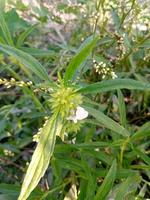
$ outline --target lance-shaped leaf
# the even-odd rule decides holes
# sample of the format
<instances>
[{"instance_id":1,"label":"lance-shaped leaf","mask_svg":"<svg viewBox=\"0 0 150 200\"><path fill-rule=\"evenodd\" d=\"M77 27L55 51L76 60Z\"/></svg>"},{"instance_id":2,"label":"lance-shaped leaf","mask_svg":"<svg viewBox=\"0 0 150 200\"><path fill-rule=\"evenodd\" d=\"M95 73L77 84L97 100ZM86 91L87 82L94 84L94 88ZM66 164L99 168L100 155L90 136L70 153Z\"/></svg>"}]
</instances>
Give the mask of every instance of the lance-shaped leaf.
<instances>
[{"instance_id":1,"label":"lance-shaped leaf","mask_svg":"<svg viewBox=\"0 0 150 200\"><path fill-rule=\"evenodd\" d=\"M16 46L18 47L22 46L25 40L28 36L31 32L32 34L32 32L37 26L37 24L36 24L32 26L31 26L24 31L24 32L19 35L17 41Z\"/></svg>"},{"instance_id":2,"label":"lance-shaped leaf","mask_svg":"<svg viewBox=\"0 0 150 200\"><path fill-rule=\"evenodd\" d=\"M105 200L109 193L112 188L114 182L116 177L116 160L114 160L112 165L108 172L108 173L105 178L104 181L98 190L96 195L94 199L95 200Z\"/></svg>"},{"instance_id":3,"label":"lance-shaped leaf","mask_svg":"<svg viewBox=\"0 0 150 200\"><path fill-rule=\"evenodd\" d=\"M9 29L6 22L4 18L2 9L0 7L0 27L2 31L4 37L7 43L8 44L13 46L14 45L13 42Z\"/></svg>"},{"instance_id":4,"label":"lance-shaped leaf","mask_svg":"<svg viewBox=\"0 0 150 200\"><path fill-rule=\"evenodd\" d=\"M115 200L127 199L126 196L137 189L138 185L141 180L140 176L135 174L133 177L133 175L128 177L125 181L122 182L124 183L121 183L115 193L116 193Z\"/></svg>"},{"instance_id":5,"label":"lance-shaped leaf","mask_svg":"<svg viewBox=\"0 0 150 200\"><path fill-rule=\"evenodd\" d=\"M112 80L107 80L95 83L84 87L80 89L79 88L79 92L84 93L93 93L106 92L118 89L129 89L142 90L146 90L150 91L150 84L148 83L143 82L134 80L132 79L116 79Z\"/></svg>"},{"instance_id":6,"label":"lance-shaped leaf","mask_svg":"<svg viewBox=\"0 0 150 200\"><path fill-rule=\"evenodd\" d=\"M140 157L141 157L142 160L150 166L150 158L147 154L146 156L146 152L142 152L139 148L135 148L134 151L135 153L136 151L136 154Z\"/></svg>"},{"instance_id":7,"label":"lance-shaped leaf","mask_svg":"<svg viewBox=\"0 0 150 200\"><path fill-rule=\"evenodd\" d=\"M122 94L121 90L119 90L117 91L118 95L118 105L119 103L118 107L119 106L120 120L122 126L126 127L127 123L126 116L126 108L123 94Z\"/></svg>"},{"instance_id":8,"label":"lance-shaped leaf","mask_svg":"<svg viewBox=\"0 0 150 200\"><path fill-rule=\"evenodd\" d=\"M91 36L90 37L86 39L80 47L77 53L73 58L70 63L66 71L64 79L65 81L66 82L72 79L78 69L81 65L87 58L91 52L96 43L98 39L99 38L93 38L95 37Z\"/></svg>"},{"instance_id":9,"label":"lance-shaped leaf","mask_svg":"<svg viewBox=\"0 0 150 200\"><path fill-rule=\"evenodd\" d=\"M128 137L130 134L125 128L118 123L114 121L114 120L110 118L106 115L100 111L90 107L84 106L85 108L89 113L91 115L100 122L100 124L104 125L107 128L125 137Z\"/></svg>"},{"instance_id":10,"label":"lance-shaped leaf","mask_svg":"<svg viewBox=\"0 0 150 200\"><path fill-rule=\"evenodd\" d=\"M133 135L132 135L131 139L132 141L142 139L149 136L150 134L150 122L146 122L145 124L141 126L137 132Z\"/></svg>"},{"instance_id":11,"label":"lance-shaped leaf","mask_svg":"<svg viewBox=\"0 0 150 200\"><path fill-rule=\"evenodd\" d=\"M31 47L33 48L29 47L20 47L19 49L31 55L39 58L42 57L48 57L46 56L51 57L55 57L57 53L55 51L51 50L47 50L35 48Z\"/></svg>"},{"instance_id":12,"label":"lance-shaped leaf","mask_svg":"<svg viewBox=\"0 0 150 200\"><path fill-rule=\"evenodd\" d=\"M24 52L20 50L15 48L16 47L12 47L7 45L0 44L0 50L4 52L9 55L13 56L15 58L26 67L30 69L33 72L40 78L43 80L48 81L50 81L49 77L44 67L33 57L27 53Z\"/></svg>"},{"instance_id":13,"label":"lance-shaped leaf","mask_svg":"<svg viewBox=\"0 0 150 200\"><path fill-rule=\"evenodd\" d=\"M59 120L59 117L51 116L53 117L48 120L43 128L41 135L40 140L36 148L32 157L32 159L26 173L22 186L21 192L19 197L18 200L26 200L30 194L32 192L39 182L41 178L44 174L49 165L50 159L53 153L54 147L55 146L56 134L59 134L59 131L61 131L61 124Z\"/></svg>"}]
</instances>

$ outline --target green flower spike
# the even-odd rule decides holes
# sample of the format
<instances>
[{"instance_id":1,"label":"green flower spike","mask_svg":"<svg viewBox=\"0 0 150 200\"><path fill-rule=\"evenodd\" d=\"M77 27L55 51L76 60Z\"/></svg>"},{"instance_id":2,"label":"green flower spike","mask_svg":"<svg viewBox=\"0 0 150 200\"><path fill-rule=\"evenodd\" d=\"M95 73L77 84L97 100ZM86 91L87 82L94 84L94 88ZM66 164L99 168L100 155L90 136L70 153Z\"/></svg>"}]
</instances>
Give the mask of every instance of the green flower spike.
<instances>
[{"instance_id":1,"label":"green flower spike","mask_svg":"<svg viewBox=\"0 0 150 200\"><path fill-rule=\"evenodd\" d=\"M62 118L66 118L74 114L78 106L82 104L82 96L75 91L77 90L72 87L66 87L62 85L61 84L51 95L51 101L50 99L52 111L54 113L60 113L60 114Z\"/></svg>"}]
</instances>

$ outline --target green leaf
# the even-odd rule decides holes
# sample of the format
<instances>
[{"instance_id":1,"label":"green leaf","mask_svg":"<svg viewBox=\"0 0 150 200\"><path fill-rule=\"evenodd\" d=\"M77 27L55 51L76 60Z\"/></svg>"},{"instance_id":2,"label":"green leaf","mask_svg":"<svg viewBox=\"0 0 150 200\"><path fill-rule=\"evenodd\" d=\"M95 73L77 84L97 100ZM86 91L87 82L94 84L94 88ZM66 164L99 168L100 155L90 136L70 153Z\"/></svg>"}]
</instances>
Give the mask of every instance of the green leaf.
<instances>
[{"instance_id":1,"label":"green leaf","mask_svg":"<svg viewBox=\"0 0 150 200\"><path fill-rule=\"evenodd\" d=\"M17 34L17 33L26 29L29 27L28 22L23 19L23 17L20 17L18 14L16 10L16 8L13 8L7 12L4 13L4 17L8 27L9 27L9 30L12 36ZM18 6L18 3L17 4Z\"/></svg>"},{"instance_id":2,"label":"green leaf","mask_svg":"<svg viewBox=\"0 0 150 200\"><path fill-rule=\"evenodd\" d=\"M12 46L14 45L13 42L11 35L9 31L9 29L5 21L3 14L2 9L0 9L0 26L4 37L7 43L8 44Z\"/></svg>"},{"instance_id":3,"label":"green leaf","mask_svg":"<svg viewBox=\"0 0 150 200\"><path fill-rule=\"evenodd\" d=\"M112 161L112 158L109 158L111 157L102 151L101 151L97 153L96 151L89 149L85 149L87 150L82 150L82 154L85 155L87 155L95 158L102 161L108 165L111 165Z\"/></svg>"},{"instance_id":4,"label":"green leaf","mask_svg":"<svg viewBox=\"0 0 150 200\"><path fill-rule=\"evenodd\" d=\"M28 53L33 56L38 57L44 57L49 56L53 57L57 55L56 54L54 51L50 50L39 49L35 48L26 47L22 47L19 49L27 53Z\"/></svg>"},{"instance_id":5,"label":"green leaf","mask_svg":"<svg viewBox=\"0 0 150 200\"><path fill-rule=\"evenodd\" d=\"M114 160L112 165L102 184L99 188L94 199L95 200L105 200L112 187L116 177L116 160Z\"/></svg>"},{"instance_id":6,"label":"green leaf","mask_svg":"<svg viewBox=\"0 0 150 200\"><path fill-rule=\"evenodd\" d=\"M129 176L137 175L138 173L138 171L129 169L117 169L116 175L116 179L124 179L128 177ZM101 168L97 168L99 169L95 169L94 168L93 173L95 173L97 177L105 177L108 172L108 170Z\"/></svg>"},{"instance_id":7,"label":"green leaf","mask_svg":"<svg viewBox=\"0 0 150 200\"><path fill-rule=\"evenodd\" d=\"M137 148L133 150L137 153L136 154L140 156L142 160L150 166L150 157L146 155L146 152L143 152Z\"/></svg>"},{"instance_id":8,"label":"green leaf","mask_svg":"<svg viewBox=\"0 0 150 200\"><path fill-rule=\"evenodd\" d=\"M139 47L146 48L148 48L149 50L150 46L150 38L147 37L144 41L145 42L141 42L143 43L139 45Z\"/></svg>"},{"instance_id":9,"label":"green leaf","mask_svg":"<svg viewBox=\"0 0 150 200\"><path fill-rule=\"evenodd\" d=\"M84 105L84 107L89 113L91 115L95 118L103 125L107 128L125 137L128 137L130 134L126 129L116 122L110 118L100 111L90 107L85 107Z\"/></svg>"},{"instance_id":10,"label":"green leaf","mask_svg":"<svg viewBox=\"0 0 150 200\"><path fill-rule=\"evenodd\" d=\"M2 184L1 182L0 187L0 193L4 194L8 194L11 195L9 194L14 195L12 194L18 195L20 188L20 186L9 184L3 184L5 183Z\"/></svg>"},{"instance_id":11,"label":"green leaf","mask_svg":"<svg viewBox=\"0 0 150 200\"><path fill-rule=\"evenodd\" d=\"M121 23L121 21L117 12L115 12L117 11L113 9L111 12L112 18L114 22L116 30L119 31Z\"/></svg>"},{"instance_id":12,"label":"green leaf","mask_svg":"<svg viewBox=\"0 0 150 200\"><path fill-rule=\"evenodd\" d=\"M6 184L2 183L1 185L0 183L0 193L7 197L11 200L14 199L14 200L17 199L18 196L20 191L20 186L12 184ZM43 192L38 188L34 190L34 191L28 199L29 200L34 200L42 196L43 194ZM1 195L0 198L0 200L3 200L4 200L3 198L1 199Z\"/></svg>"},{"instance_id":13,"label":"green leaf","mask_svg":"<svg viewBox=\"0 0 150 200\"><path fill-rule=\"evenodd\" d=\"M26 173L22 186L21 192L19 197L18 200L23 200L27 199L30 194L34 189L37 185L41 178L44 174L49 164L51 156L52 156L55 144L56 136L57 132L58 134L60 130L61 132L61 125L58 116L53 115L46 123L46 124L43 129L41 135L40 140L36 148L32 157L32 159Z\"/></svg>"},{"instance_id":14,"label":"green leaf","mask_svg":"<svg viewBox=\"0 0 150 200\"><path fill-rule=\"evenodd\" d=\"M86 195L85 199L88 200L89 200L93 199L95 195L96 183L96 178L98 178L94 176L94 173L92 173L91 166L89 166L85 155L81 153L81 160L83 167L84 170L86 175L87 181L88 179L86 191Z\"/></svg>"},{"instance_id":15,"label":"green leaf","mask_svg":"<svg viewBox=\"0 0 150 200\"><path fill-rule=\"evenodd\" d=\"M119 187L116 192L115 200L120 200L125 199L125 198L131 191L136 190L137 187L139 182L140 182L141 179L139 175L133 175L135 176L131 175L133 176L128 177Z\"/></svg>"},{"instance_id":16,"label":"green leaf","mask_svg":"<svg viewBox=\"0 0 150 200\"><path fill-rule=\"evenodd\" d=\"M37 26L37 24L36 24L32 26L31 26L24 31L20 34L17 40L16 46L19 47L23 45L21 44L23 44L25 40L28 36Z\"/></svg>"},{"instance_id":17,"label":"green leaf","mask_svg":"<svg viewBox=\"0 0 150 200\"><path fill-rule=\"evenodd\" d=\"M95 38L94 40L93 36L90 36L90 37L86 39L79 49L77 53L73 58L70 63L66 71L64 79L65 81L66 82L72 79L75 74L77 70L81 65L87 58L91 52L96 43L98 39L99 38Z\"/></svg>"},{"instance_id":18,"label":"green leaf","mask_svg":"<svg viewBox=\"0 0 150 200\"><path fill-rule=\"evenodd\" d=\"M86 199L86 194L88 182L87 180L82 179L80 182L80 192L78 196L78 200L81 200Z\"/></svg>"},{"instance_id":19,"label":"green leaf","mask_svg":"<svg viewBox=\"0 0 150 200\"><path fill-rule=\"evenodd\" d=\"M104 36L101 40L100 38L99 45L103 45L112 43L113 41L113 39L107 36L105 38Z\"/></svg>"},{"instance_id":20,"label":"green leaf","mask_svg":"<svg viewBox=\"0 0 150 200\"><path fill-rule=\"evenodd\" d=\"M126 119L126 110L125 106L124 97L121 91L122 90L119 90L117 91L118 95L119 107L120 119L121 125L124 127L126 127L127 124Z\"/></svg>"},{"instance_id":21,"label":"green leaf","mask_svg":"<svg viewBox=\"0 0 150 200\"><path fill-rule=\"evenodd\" d=\"M4 52L9 55L10 55L14 57L21 63L28 68L33 72L40 78L43 80L48 81L50 81L49 77L46 71L43 67L35 58L28 54L22 51L15 48L16 47L11 47L7 45L0 44L0 50Z\"/></svg>"},{"instance_id":22,"label":"green leaf","mask_svg":"<svg viewBox=\"0 0 150 200\"><path fill-rule=\"evenodd\" d=\"M71 157L66 156L64 157L58 157L57 155L57 159L58 161L60 166L64 169L68 169L72 171L74 171L80 175L81 177L86 178L86 175L84 171L84 167L80 160L79 159L75 159Z\"/></svg>"},{"instance_id":23,"label":"green leaf","mask_svg":"<svg viewBox=\"0 0 150 200\"><path fill-rule=\"evenodd\" d=\"M5 9L6 5L6 0L0 0L0 7L3 11Z\"/></svg>"},{"instance_id":24,"label":"green leaf","mask_svg":"<svg viewBox=\"0 0 150 200\"><path fill-rule=\"evenodd\" d=\"M72 151L72 149L81 150L100 148L106 147L110 146L108 147L112 147L112 143L108 142L90 142L88 143L72 144L66 144L68 145L64 144L56 144L55 148L55 152L58 153L60 153L68 151Z\"/></svg>"},{"instance_id":25,"label":"green leaf","mask_svg":"<svg viewBox=\"0 0 150 200\"><path fill-rule=\"evenodd\" d=\"M136 140L141 139L150 135L150 122L145 123L143 126L141 126L137 132L133 135L132 135L131 139L132 141Z\"/></svg>"},{"instance_id":26,"label":"green leaf","mask_svg":"<svg viewBox=\"0 0 150 200\"><path fill-rule=\"evenodd\" d=\"M84 87L80 89L79 88L79 92L84 93L95 93L106 92L118 89L128 89L145 90L149 90L150 92L150 84L134 80L130 79L116 79L112 80L107 80L95 83Z\"/></svg>"}]
</instances>

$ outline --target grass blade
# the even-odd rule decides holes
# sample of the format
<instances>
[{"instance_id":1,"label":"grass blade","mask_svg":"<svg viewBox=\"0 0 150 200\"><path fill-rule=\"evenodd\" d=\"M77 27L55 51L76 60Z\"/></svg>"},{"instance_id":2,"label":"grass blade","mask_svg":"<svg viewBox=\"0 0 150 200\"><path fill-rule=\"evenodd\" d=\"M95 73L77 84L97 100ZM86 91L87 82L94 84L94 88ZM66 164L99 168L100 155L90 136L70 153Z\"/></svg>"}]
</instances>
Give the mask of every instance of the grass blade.
<instances>
[{"instance_id":1,"label":"grass blade","mask_svg":"<svg viewBox=\"0 0 150 200\"><path fill-rule=\"evenodd\" d=\"M132 141L136 140L141 139L150 135L150 122L145 123L143 126L141 126L137 132L133 135L132 135L131 139Z\"/></svg>"},{"instance_id":2,"label":"grass blade","mask_svg":"<svg viewBox=\"0 0 150 200\"><path fill-rule=\"evenodd\" d=\"M114 160L112 165L102 184L98 190L96 195L94 199L95 200L105 200L108 194L112 187L116 177L116 160Z\"/></svg>"},{"instance_id":3,"label":"grass blade","mask_svg":"<svg viewBox=\"0 0 150 200\"><path fill-rule=\"evenodd\" d=\"M35 150L31 161L24 179L20 195L18 199L19 200L23 200L27 199L30 194L34 189L37 185L41 178L44 174L49 164L51 156L52 156L55 144L56 134L57 131L60 130L58 127L60 125L58 121L58 117L53 116L53 117L48 120L42 131L41 137L39 142Z\"/></svg>"},{"instance_id":4,"label":"grass blade","mask_svg":"<svg viewBox=\"0 0 150 200\"><path fill-rule=\"evenodd\" d=\"M22 51L17 49L14 47L13 47L6 45L0 44L0 50L4 52L9 55L10 55L14 57L21 63L28 68L37 75L37 76L43 80L48 81L50 81L49 77L45 69L35 58L28 54Z\"/></svg>"},{"instance_id":5,"label":"grass blade","mask_svg":"<svg viewBox=\"0 0 150 200\"><path fill-rule=\"evenodd\" d=\"M122 90L119 90L117 91L118 95L119 107L120 119L121 125L124 127L126 127L127 123L126 118L126 110L125 106L124 97L121 91Z\"/></svg>"},{"instance_id":6,"label":"grass blade","mask_svg":"<svg viewBox=\"0 0 150 200\"><path fill-rule=\"evenodd\" d=\"M146 155L146 152L143 152L137 148L133 150L137 153L136 154L140 156L142 160L150 166L150 157Z\"/></svg>"},{"instance_id":7,"label":"grass blade","mask_svg":"<svg viewBox=\"0 0 150 200\"><path fill-rule=\"evenodd\" d=\"M23 44L25 40L28 36L37 26L37 24L36 24L32 26L31 26L25 30L25 31L20 34L17 40L16 46L19 47L23 45L21 44Z\"/></svg>"},{"instance_id":8,"label":"grass blade","mask_svg":"<svg viewBox=\"0 0 150 200\"><path fill-rule=\"evenodd\" d=\"M116 79L112 80L108 80L95 83L84 87L80 89L79 88L79 92L84 93L95 93L106 92L118 89L127 89L144 90L149 90L150 92L150 84L134 80L130 79Z\"/></svg>"},{"instance_id":9,"label":"grass blade","mask_svg":"<svg viewBox=\"0 0 150 200\"><path fill-rule=\"evenodd\" d=\"M8 44L12 46L14 46L14 45L10 32L8 27L4 18L2 9L0 9L0 26L4 37L7 43Z\"/></svg>"},{"instance_id":10,"label":"grass blade","mask_svg":"<svg viewBox=\"0 0 150 200\"><path fill-rule=\"evenodd\" d=\"M26 47L22 47L19 49L27 53L28 53L33 56L38 57L48 57L46 56L51 57L57 56L56 55L56 53L54 51L50 50L39 49L35 48Z\"/></svg>"},{"instance_id":11,"label":"grass blade","mask_svg":"<svg viewBox=\"0 0 150 200\"><path fill-rule=\"evenodd\" d=\"M116 192L116 195L115 200L120 200L125 199L126 196L134 189L136 189L140 180L140 177L137 175L133 175L135 176L131 176L129 177L121 184Z\"/></svg>"}]
</instances>

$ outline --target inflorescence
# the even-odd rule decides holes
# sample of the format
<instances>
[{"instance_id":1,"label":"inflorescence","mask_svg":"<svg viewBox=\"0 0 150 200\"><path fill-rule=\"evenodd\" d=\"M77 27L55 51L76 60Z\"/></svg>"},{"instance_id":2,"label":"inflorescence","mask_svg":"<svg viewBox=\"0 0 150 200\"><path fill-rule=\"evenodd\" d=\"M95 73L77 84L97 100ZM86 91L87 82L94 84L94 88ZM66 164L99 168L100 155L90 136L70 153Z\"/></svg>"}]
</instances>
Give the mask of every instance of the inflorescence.
<instances>
[{"instance_id":1,"label":"inflorescence","mask_svg":"<svg viewBox=\"0 0 150 200\"><path fill-rule=\"evenodd\" d=\"M17 81L13 78L12 78L9 80L5 78L1 79L0 80L0 85L3 85L7 87L5 88L9 88L14 86L25 87L25 86L28 87L32 85L33 85L32 81L26 81L28 82L21 81Z\"/></svg>"},{"instance_id":2,"label":"inflorescence","mask_svg":"<svg viewBox=\"0 0 150 200\"><path fill-rule=\"evenodd\" d=\"M99 63L95 60L93 60L94 68L96 73L100 75L102 79L109 78L109 77L113 79L117 78L117 76L110 66L107 64L103 62L99 62Z\"/></svg>"},{"instance_id":3,"label":"inflorescence","mask_svg":"<svg viewBox=\"0 0 150 200\"><path fill-rule=\"evenodd\" d=\"M33 137L33 141L35 142L39 142L39 141L43 128L47 125L48 119L47 115L44 119L45 119L45 122L42 127L38 129L38 131Z\"/></svg>"},{"instance_id":4,"label":"inflorescence","mask_svg":"<svg viewBox=\"0 0 150 200\"><path fill-rule=\"evenodd\" d=\"M66 118L70 116L71 115L73 115L77 107L78 106L82 104L82 97L81 95L77 93L75 89L71 87L66 87L62 85L57 88L57 89L52 92L50 101L51 105L51 106L53 113L60 113L62 117L66 117Z\"/></svg>"},{"instance_id":5,"label":"inflorescence","mask_svg":"<svg viewBox=\"0 0 150 200\"><path fill-rule=\"evenodd\" d=\"M1 78L0 81L0 85L4 85L6 88L10 88L15 86L24 87L32 87L33 91L33 92L38 93L36 92L41 92L41 91L43 92L50 93L54 90L51 88L38 85L38 87L35 86L32 81L25 81L27 82L23 81L19 81L13 78L8 79L4 78Z\"/></svg>"}]
</instances>

